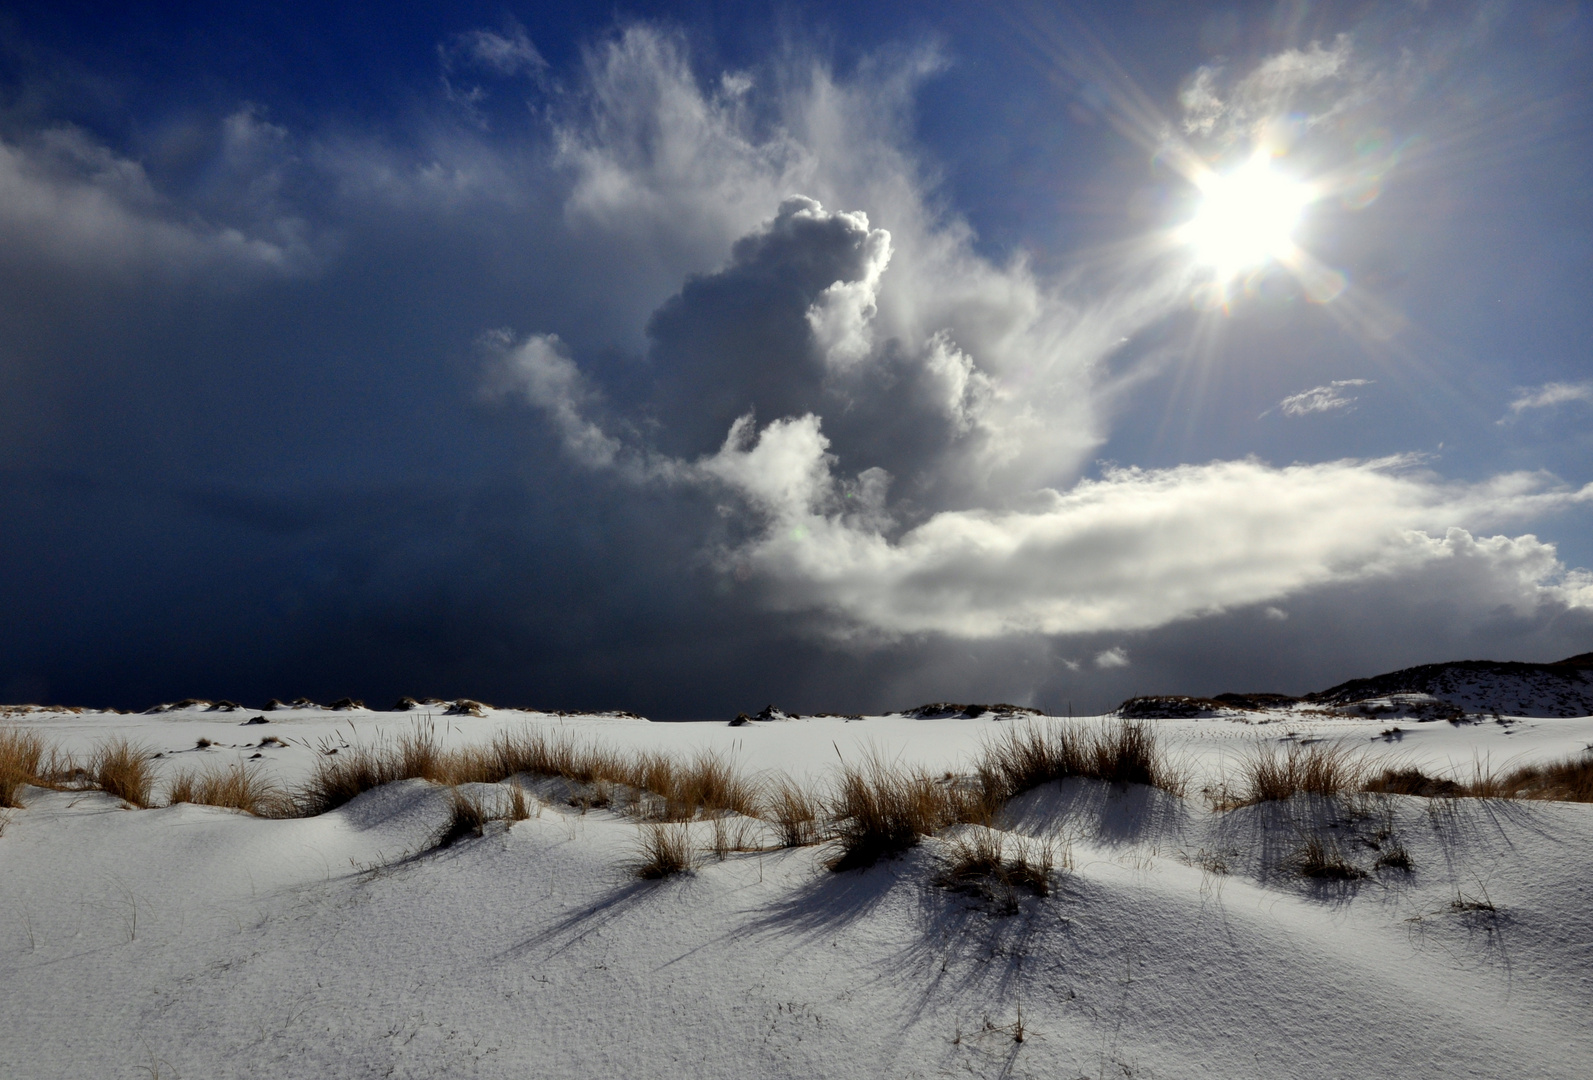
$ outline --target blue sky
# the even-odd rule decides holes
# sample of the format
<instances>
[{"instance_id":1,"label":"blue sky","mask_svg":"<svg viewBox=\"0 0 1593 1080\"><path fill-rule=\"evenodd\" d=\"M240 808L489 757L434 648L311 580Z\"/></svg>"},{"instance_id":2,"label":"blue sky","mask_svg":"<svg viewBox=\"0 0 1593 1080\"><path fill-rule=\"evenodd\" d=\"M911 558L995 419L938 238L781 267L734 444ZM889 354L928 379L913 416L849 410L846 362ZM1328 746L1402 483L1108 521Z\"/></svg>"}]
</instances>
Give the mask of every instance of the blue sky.
<instances>
[{"instance_id":1,"label":"blue sky","mask_svg":"<svg viewBox=\"0 0 1593 1080\"><path fill-rule=\"evenodd\" d=\"M1306 691L1376 670L1464 656L1547 660L1593 648L1593 436L1593 272L1593 12L1576 3L1191 5L1055 5L560 5L10 5L0 15L0 552L0 697L139 707L171 697L471 695L508 704L632 708L663 717L717 716L763 705L856 711L959 698L1099 710L1134 692Z\"/></svg>"}]
</instances>

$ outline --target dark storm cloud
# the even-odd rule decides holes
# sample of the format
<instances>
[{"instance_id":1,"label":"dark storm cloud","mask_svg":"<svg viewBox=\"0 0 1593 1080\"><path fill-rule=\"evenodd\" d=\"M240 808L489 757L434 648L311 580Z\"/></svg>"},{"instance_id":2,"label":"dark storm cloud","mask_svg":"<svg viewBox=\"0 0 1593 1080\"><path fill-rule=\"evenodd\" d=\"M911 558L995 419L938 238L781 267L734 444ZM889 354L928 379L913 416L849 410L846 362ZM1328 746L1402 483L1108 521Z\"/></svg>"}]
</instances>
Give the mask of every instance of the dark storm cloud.
<instances>
[{"instance_id":1,"label":"dark storm cloud","mask_svg":"<svg viewBox=\"0 0 1593 1080\"><path fill-rule=\"evenodd\" d=\"M809 309L831 285L861 281L869 270L871 236L865 219L825 214L809 199L785 202L768 227L735 242L728 268L694 278L652 316L646 329L653 345L649 353L661 426L659 444L672 452L694 456L716 449L733 422L750 409L760 416L775 418L823 410L825 365L808 320Z\"/></svg>"}]
</instances>

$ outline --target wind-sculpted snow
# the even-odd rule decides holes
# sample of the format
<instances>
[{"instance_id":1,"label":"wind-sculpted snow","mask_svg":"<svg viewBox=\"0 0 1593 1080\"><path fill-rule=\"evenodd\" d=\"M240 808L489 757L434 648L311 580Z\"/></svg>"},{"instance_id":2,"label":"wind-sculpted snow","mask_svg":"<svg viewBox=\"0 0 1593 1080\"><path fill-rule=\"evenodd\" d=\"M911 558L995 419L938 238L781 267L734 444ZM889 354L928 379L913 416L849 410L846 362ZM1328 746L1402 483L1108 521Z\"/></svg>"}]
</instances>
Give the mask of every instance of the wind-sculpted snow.
<instances>
[{"instance_id":1,"label":"wind-sculpted snow","mask_svg":"<svg viewBox=\"0 0 1593 1080\"><path fill-rule=\"evenodd\" d=\"M1380 721L1278 711L1252 723L1206 719L1157 721L1159 740L1196 778L1186 799L1151 787L1069 779L1017 794L994 825L1011 845L1044 845L1055 857L1045 896L1023 889L1004 899L940 886L963 825L865 871L831 872L831 845L785 849L759 845L754 820L716 857L713 821L685 825L699 854L693 872L648 882L634 876L644 824L566 795L567 785L537 781L525 820L492 822L437 849L453 797L447 787L411 779L376 788L321 816L273 821L201 805L131 811L101 792L27 790L0 830L0 1062L27 1078L135 1075L280 1078L375 1075L511 1077L1118 1076L1305 1077L1583 1077L1593 1042L1589 1029L1593 806L1381 795L1297 796L1216 813L1197 789L1234 778L1254 747L1336 744L1370 761L1461 772L1479 760L1556 760L1593 742L1593 719L1523 719L1508 725L1423 724L1393 735ZM787 773L820 793L840 763L874 756L933 774L966 772L986 741L1020 725L1066 725L1055 718L804 718L764 724L657 724L629 718L570 718L483 708L483 716L420 714L444 745L466 747L521 728L562 732L620 750L734 754L749 774ZM158 714L32 713L5 720L78 754L112 736L145 744L163 776L196 760L228 761L295 783L335 747L376 743L415 729L414 714L273 710L266 726L200 706ZM1304 838L1314 838L1341 870L1312 877L1300 859ZM490 799L511 785L469 784L467 798Z\"/></svg>"}]
</instances>

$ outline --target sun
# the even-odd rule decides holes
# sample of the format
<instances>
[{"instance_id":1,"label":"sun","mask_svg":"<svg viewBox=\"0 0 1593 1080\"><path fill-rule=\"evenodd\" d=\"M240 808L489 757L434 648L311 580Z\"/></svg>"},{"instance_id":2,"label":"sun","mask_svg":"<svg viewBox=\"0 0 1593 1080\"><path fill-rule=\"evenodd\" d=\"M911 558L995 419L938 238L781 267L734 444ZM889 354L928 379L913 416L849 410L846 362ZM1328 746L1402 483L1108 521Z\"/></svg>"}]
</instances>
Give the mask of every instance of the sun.
<instances>
[{"instance_id":1,"label":"sun","mask_svg":"<svg viewBox=\"0 0 1593 1080\"><path fill-rule=\"evenodd\" d=\"M1195 179L1202 196L1194 216L1179 229L1180 239L1192 248L1198 260L1212 268L1222 283L1273 261L1292 263L1296 252L1293 236L1306 209L1317 198L1313 185L1290 178L1273 167L1271 152L1260 148L1240 167L1226 173L1206 172Z\"/></svg>"}]
</instances>

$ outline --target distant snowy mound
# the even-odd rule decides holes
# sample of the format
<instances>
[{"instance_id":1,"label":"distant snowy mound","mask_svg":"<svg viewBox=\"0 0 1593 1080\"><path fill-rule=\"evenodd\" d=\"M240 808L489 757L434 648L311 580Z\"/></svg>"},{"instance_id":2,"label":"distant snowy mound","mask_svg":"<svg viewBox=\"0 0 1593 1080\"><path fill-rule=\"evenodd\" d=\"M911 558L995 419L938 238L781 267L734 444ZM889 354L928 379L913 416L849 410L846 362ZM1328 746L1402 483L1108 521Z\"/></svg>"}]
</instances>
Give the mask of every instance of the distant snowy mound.
<instances>
[{"instance_id":1,"label":"distant snowy mound","mask_svg":"<svg viewBox=\"0 0 1593 1080\"><path fill-rule=\"evenodd\" d=\"M1127 699L1120 704L1115 712L1124 719L1187 719L1206 718L1231 715L1239 710L1215 699L1194 697L1185 695L1147 695Z\"/></svg>"},{"instance_id":2,"label":"distant snowy mound","mask_svg":"<svg viewBox=\"0 0 1593 1080\"><path fill-rule=\"evenodd\" d=\"M238 703L226 700L216 701L189 698L173 703L158 704L144 711L151 715L182 711L229 712L245 708Z\"/></svg>"},{"instance_id":3,"label":"distant snowy mound","mask_svg":"<svg viewBox=\"0 0 1593 1080\"><path fill-rule=\"evenodd\" d=\"M981 717L1000 718L1021 715L1043 715L1039 709L1003 703L991 704L963 704L939 702L926 704L902 711L900 715L921 719L940 719L957 718L972 719Z\"/></svg>"},{"instance_id":4,"label":"distant snowy mound","mask_svg":"<svg viewBox=\"0 0 1593 1080\"><path fill-rule=\"evenodd\" d=\"M1376 702L1393 705L1395 699L1421 694L1466 712L1534 717L1565 717L1593 715L1593 653L1586 653L1553 663L1462 661L1418 666L1365 679L1356 679L1305 697L1306 702L1343 709Z\"/></svg>"},{"instance_id":5,"label":"distant snowy mound","mask_svg":"<svg viewBox=\"0 0 1593 1080\"><path fill-rule=\"evenodd\" d=\"M1335 708L1334 712L1352 716L1397 719L1408 719L1424 722L1443 720L1457 720L1467 712L1461 706L1426 693L1396 693L1354 701Z\"/></svg>"},{"instance_id":6,"label":"distant snowy mound","mask_svg":"<svg viewBox=\"0 0 1593 1080\"><path fill-rule=\"evenodd\" d=\"M80 707L75 707L29 704L0 704L0 717L23 717L41 714L69 714L80 715L90 710ZM117 710L107 710L108 713L115 714Z\"/></svg>"},{"instance_id":7,"label":"distant snowy mound","mask_svg":"<svg viewBox=\"0 0 1593 1080\"><path fill-rule=\"evenodd\" d=\"M1301 699L1286 695L1271 693L1251 693L1245 694L1225 693L1212 698L1195 697L1186 695L1147 695L1127 699L1118 706L1116 714L1126 719L1193 719L1232 716L1252 712L1285 710L1300 704Z\"/></svg>"},{"instance_id":8,"label":"distant snowy mound","mask_svg":"<svg viewBox=\"0 0 1593 1080\"><path fill-rule=\"evenodd\" d=\"M756 714L750 716L745 713L739 713L736 718L731 721L731 726L741 726L753 721L781 721L801 719L801 715L788 713L770 703Z\"/></svg>"}]
</instances>

